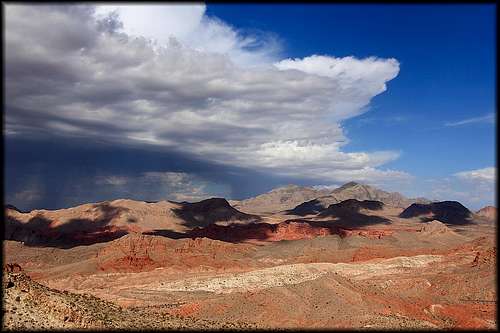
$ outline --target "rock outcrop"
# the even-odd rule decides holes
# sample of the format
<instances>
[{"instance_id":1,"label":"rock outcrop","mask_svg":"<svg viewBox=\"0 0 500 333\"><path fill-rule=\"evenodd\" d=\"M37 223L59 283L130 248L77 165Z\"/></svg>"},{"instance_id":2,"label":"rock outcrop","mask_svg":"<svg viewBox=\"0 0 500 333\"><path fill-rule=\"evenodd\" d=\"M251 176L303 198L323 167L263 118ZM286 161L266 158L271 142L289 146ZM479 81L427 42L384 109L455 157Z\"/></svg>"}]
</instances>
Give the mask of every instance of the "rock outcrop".
<instances>
[{"instance_id":1,"label":"rock outcrop","mask_svg":"<svg viewBox=\"0 0 500 333\"><path fill-rule=\"evenodd\" d=\"M472 263L472 267L475 267L480 268L486 266L490 266L495 267L497 262L497 254L496 247L490 247L490 248L483 250L478 251Z\"/></svg>"},{"instance_id":2,"label":"rock outcrop","mask_svg":"<svg viewBox=\"0 0 500 333\"><path fill-rule=\"evenodd\" d=\"M383 237L390 236L394 234L394 231L390 230L383 230L361 229L353 229L337 228L336 233L342 237L359 236L365 237L371 239L382 239Z\"/></svg>"},{"instance_id":3,"label":"rock outcrop","mask_svg":"<svg viewBox=\"0 0 500 333\"><path fill-rule=\"evenodd\" d=\"M19 273L23 271L21 266L19 264L15 263L7 263L6 265L5 263L3 270L4 272L15 273Z\"/></svg>"},{"instance_id":4,"label":"rock outcrop","mask_svg":"<svg viewBox=\"0 0 500 333\"><path fill-rule=\"evenodd\" d=\"M444 224L441 222L437 220L432 220L431 222L427 222L420 230L420 232L427 234L438 234L453 233L453 231Z\"/></svg>"}]
</instances>

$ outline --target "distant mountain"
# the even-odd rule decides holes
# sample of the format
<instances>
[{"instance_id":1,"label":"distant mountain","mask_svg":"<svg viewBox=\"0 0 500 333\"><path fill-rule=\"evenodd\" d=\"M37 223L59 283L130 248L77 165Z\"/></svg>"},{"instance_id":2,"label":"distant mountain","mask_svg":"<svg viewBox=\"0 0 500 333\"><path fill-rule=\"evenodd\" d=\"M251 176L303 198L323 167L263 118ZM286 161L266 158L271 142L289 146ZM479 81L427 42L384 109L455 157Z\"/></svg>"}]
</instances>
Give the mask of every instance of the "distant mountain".
<instances>
[{"instance_id":1,"label":"distant mountain","mask_svg":"<svg viewBox=\"0 0 500 333\"><path fill-rule=\"evenodd\" d=\"M65 209L53 210L34 210L28 213L23 213L11 207L5 207L5 239L22 241L29 245L35 245L39 244L62 247L69 247L110 241L130 233L143 233L178 238L185 236L186 232L196 227L205 227L213 223L247 223L260 221L260 216L245 214L230 206L226 200L221 198L213 198L194 203L163 201L153 203L124 199L86 204Z\"/></svg>"},{"instance_id":2,"label":"distant mountain","mask_svg":"<svg viewBox=\"0 0 500 333\"><path fill-rule=\"evenodd\" d=\"M16 211L22 213L24 212L22 211L13 205L9 204L7 204L3 207L7 210L7 209Z\"/></svg>"},{"instance_id":3,"label":"distant mountain","mask_svg":"<svg viewBox=\"0 0 500 333\"><path fill-rule=\"evenodd\" d=\"M423 198L407 198L396 192L387 192L368 185L361 184L354 182L349 182L336 189L335 189L328 194L303 203L290 210L289 213L291 214L303 216L313 214L317 214L321 212L331 205L350 199L379 201L388 206L401 208L405 208L414 203L430 203L430 200Z\"/></svg>"},{"instance_id":4,"label":"distant mountain","mask_svg":"<svg viewBox=\"0 0 500 333\"><path fill-rule=\"evenodd\" d=\"M354 182L350 182L332 191L330 195L336 198L339 202L347 199L370 200L380 201L389 206L405 208L414 203L430 203L430 200L423 198L408 198L397 192L389 192L367 185L361 184Z\"/></svg>"},{"instance_id":5,"label":"distant mountain","mask_svg":"<svg viewBox=\"0 0 500 333\"><path fill-rule=\"evenodd\" d=\"M259 195L255 197L239 201L231 200L230 203L235 208L244 212L257 214L261 213L274 213L293 208L299 204L312 199L323 196L329 193L329 190L324 189L319 190L309 187L305 187L294 185L290 185L274 189L269 192Z\"/></svg>"},{"instance_id":6,"label":"distant mountain","mask_svg":"<svg viewBox=\"0 0 500 333\"><path fill-rule=\"evenodd\" d=\"M424 222L428 222L434 220L450 224L467 224L472 223L472 212L465 207L460 203L456 201L444 201L440 202L435 202L428 204L420 204L416 203L405 209L399 216L402 218L410 218L417 217Z\"/></svg>"},{"instance_id":7,"label":"distant mountain","mask_svg":"<svg viewBox=\"0 0 500 333\"><path fill-rule=\"evenodd\" d=\"M497 208L493 206L486 206L482 208L475 213L476 215L489 220L493 220L493 221L497 219Z\"/></svg>"}]
</instances>

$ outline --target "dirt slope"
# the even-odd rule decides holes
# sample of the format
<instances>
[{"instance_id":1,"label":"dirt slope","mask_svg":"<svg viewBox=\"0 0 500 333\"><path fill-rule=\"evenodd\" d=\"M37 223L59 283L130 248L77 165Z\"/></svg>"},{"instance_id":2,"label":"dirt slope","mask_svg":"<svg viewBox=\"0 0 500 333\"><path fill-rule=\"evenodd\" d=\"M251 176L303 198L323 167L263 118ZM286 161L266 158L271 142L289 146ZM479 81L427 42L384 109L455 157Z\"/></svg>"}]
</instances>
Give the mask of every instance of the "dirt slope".
<instances>
[{"instance_id":1,"label":"dirt slope","mask_svg":"<svg viewBox=\"0 0 500 333\"><path fill-rule=\"evenodd\" d=\"M3 304L4 314L2 329L14 330L95 329L194 329L251 328L251 324L234 322L226 323L194 318L182 318L166 313L158 314L143 309L123 308L113 303L105 301L88 294L77 294L50 289L32 280L22 272L3 272Z\"/></svg>"}]
</instances>

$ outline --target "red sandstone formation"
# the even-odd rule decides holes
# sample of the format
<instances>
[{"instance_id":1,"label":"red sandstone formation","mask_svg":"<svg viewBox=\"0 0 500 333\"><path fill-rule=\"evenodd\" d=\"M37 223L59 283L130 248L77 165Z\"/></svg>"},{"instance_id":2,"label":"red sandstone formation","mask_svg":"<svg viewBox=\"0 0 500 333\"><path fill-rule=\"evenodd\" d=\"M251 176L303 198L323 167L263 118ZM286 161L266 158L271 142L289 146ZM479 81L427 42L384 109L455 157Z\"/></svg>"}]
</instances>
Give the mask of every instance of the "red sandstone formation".
<instances>
[{"instance_id":1,"label":"red sandstone formation","mask_svg":"<svg viewBox=\"0 0 500 333\"><path fill-rule=\"evenodd\" d=\"M7 263L9 264L5 264L3 269L5 272L14 273L18 273L22 271L22 269L20 265L16 263Z\"/></svg>"},{"instance_id":2,"label":"red sandstone formation","mask_svg":"<svg viewBox=\"0 0 500 333\"><path fill-rule=\"evenodd\" d=\"M496 247L492 247L485 250L479 251L477 253L472 264L472 267L478 267L490 265L495 265L496 263Z\"/></svg>"},{"instance_id":3,"label":"red sandstone formation","mask_svg":"<svg viewBox=\"0 0 500 333\"><path fill-rule=\"evenodd\" d=\"M444 224L442 222L435 220L430 221L421 227L420 232L430 234L452 233L453 231Z\"/></svg>"},{"instance_id":4,"label":"red sandstone formation","mask_svg":"<svg viewBox=\"0 0 500 333\"><path fill-rule=\"evenodd\" d=\"M107 246L99 250L96 256L98 269L102 271L136 272L152 270L159 267L188 270L192 268L196 269L202 266L211 267L215 269L226 267L244 267L244 259L251 249L248 245L226 243L208 239L185 239L175 240L159 236L132 234L123 237L112 242Z\"/></svg>"},{"instance_id":5,"label":"red sandstone formation","mask_svg":"<svg viewBox=\"0 0 500 333\"><path fill-rule=\"evenodd\" d=\"M238 242L254 240L275 242L273 241L308 239L330 235L338 235L342 237L354 236L356 235L374 239L379 239L394 233L390 230L354 229L338 227L333 225L328 227L315 225L304 221L286 221L277 224L259 223L253 223L245 225L240 225L232 224L227 226L211 225L205 228L195 228L188 234L192 237L203 237L231 242Z\"/></svg>"},{"instance_id":6,"label":"red sandstone formation","mask_svg":"<svg viewBox=\"0 0 500 333\"><path fill-rule=\"evenodd\" d=\"M192 237L203 237L232 242L239 242L249 240L272 241L288 240L305 239L332 234L328 228L318 227L312 226L307 223L293 222L283 222L278 224L258 223L254 223L243 225L232 224L227 226L210 225L205 228L195 228L188 234Z\"/></svg>"},{"instance_id":7,"label":"red sandstone formation","mask_svg":"<svg viewBox=\"0 0 500 333\"><path fill-rule=\"evenodd\" d=\"M382 230L360 229L354 229L338 228L338 234L342 237L355 236L359 236L366 237L372 239L380 239L386 236L389 236L393 234L393 230Z\"/></svg>"}]
</instances>

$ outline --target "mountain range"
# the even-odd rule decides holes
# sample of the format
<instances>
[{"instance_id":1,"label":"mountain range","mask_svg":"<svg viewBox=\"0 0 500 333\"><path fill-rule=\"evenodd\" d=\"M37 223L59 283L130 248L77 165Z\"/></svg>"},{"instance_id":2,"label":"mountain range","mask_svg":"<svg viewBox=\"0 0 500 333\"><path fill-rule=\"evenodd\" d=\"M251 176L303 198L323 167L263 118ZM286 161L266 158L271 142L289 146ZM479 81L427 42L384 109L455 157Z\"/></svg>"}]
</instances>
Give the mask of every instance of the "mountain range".
<instances>
[{"instance_id":1,"label":"mountain range","mask_svg":"<svg viewBox=\"0 0 500 333\"><path fill-rule=\"evenodd\" d=\"M496 207L487 207L474 214L456 201L431 202L425 199L410 199L366 185L351 182L333 190L320 190L292 185L246 200L229 202L223 198L212 198L196 202L113 200L54 210L41 209L24 212L11 205L4 206L4 276L3 293L6 297L4 316L7 328L35 329L43 325L55 328L167 328L198 327L319 328L482 328L494 328L496 260L495 224L490 217L496 216ZM470 300L486 300L491 302L477 305Z\"/></svg>"},{"instance_id":2,"label":"mountain range","mask_svg":"<svg viewBox=\"0 0 500 333\"><path fill-rule=\"evenodd\" d=\"M259 195L255 197L239 201L230 200L232 206L244 212L260 214L283 212L302 216L310 214L315 214L325 209L330 205L349 199L366 200L374 200L379 201L389 206L401 208L406 208L414 203L430 203L431 200L424 198L407 198L401 194L396 192L389 192L370 186L354 182L350 182L332 190L322 189L318 190L310 187L303 187L294 185L290 185L275 189L267 193Z\"/></svg>"},{"instance_id":3,"label":"mountain range","mask_svg":"<svg viewBox=\"0 0 500 333\"><path fill-rule=\"evenodd\" d=\"M493 214L494 207L483 210L480 215L474 214L457 202L432 203L424 198L409 199L398 193L388 192L366 185L351 182L333 190L321 190L293 185L286 186L246 200L229 202L222 198L212 198L193 203L168 201L149 202L124 199L85 204L70 208L55 210L35 210L28 212L23 212L11 205L5 205L5 239L21 241L28 245L44 244L50 246L69 247L110 241L131 233L138 233L163 236L174 239L196 237L211 234L217 239L234 239L234 234L246 235L250 238L260 233L262 239L282 237L283 231L296 227L285 221L292 221L298 217L327 218L337 219L336 225L345 227L387 222L398 215L402 218L416 218L422 220L431 220L436 219L446 223L464 224L476 219L488 220ZM307 233L325 232L314 227L310 230L308 221L300 221L300 227ZM387 218L385 208L396 209L397 214ZM214 225L227 226L231 228L219 228ZM259 223L259 226L240 226ZM362 210L369 210L368 215Z\"/></svg>"}]
</instances>

